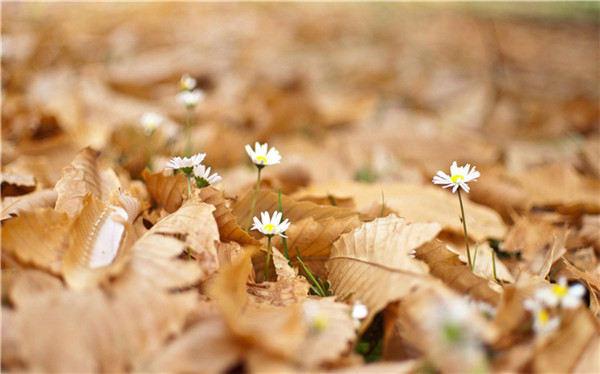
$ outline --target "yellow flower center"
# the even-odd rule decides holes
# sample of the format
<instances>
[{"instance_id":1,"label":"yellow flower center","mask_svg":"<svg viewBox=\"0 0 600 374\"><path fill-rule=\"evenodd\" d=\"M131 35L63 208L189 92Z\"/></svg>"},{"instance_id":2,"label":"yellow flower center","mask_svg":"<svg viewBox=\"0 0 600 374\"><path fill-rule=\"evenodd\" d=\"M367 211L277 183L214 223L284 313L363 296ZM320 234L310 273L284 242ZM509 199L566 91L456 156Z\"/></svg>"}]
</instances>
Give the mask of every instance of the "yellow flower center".
<instances>
[{"instance_id":1,"label":"yellow flower center","mask_svg":"<svg viewBox=\"0 0 600 374\"><path fill-rule=\"evenodd\" d=\"M270 224L265 224L263 228L263 230L270 233L274 231L275 226L274 225L269 223Z\"/></svg>"},{"instance_id":2,"label":"yellow flower center","mask_svg":"<svg viewBox=\"0 0 600 374\"><path fill-rule=\"evenodd\" d=\"M312 327L317 331L323 331L327 328L328 322L327 316L322 314L318 314L313 320Z\"/></svg>"},{"instance_id":3,"label":"yellow flower center","mask_svg":"<svg viewBox=\"0 0 600 374\"><path fill-rule=\"evenodd\" d=\"M464 176L460 175L453 175L451 176L451 180L453 183L457 183L463 180L464 180Z\"/></svg>"},{"instance_id":4,"label":"yellow flower center","mask_svg":"<svg viewBox=\"0 0 600 374\"><path fill-rule=\"evenodd\" d=\"M267 157L263 155L257 155L256 158L257 161L262 164L266 164L267 162Z\"/></svg>"},{"instance_id":5,"label":"yellow flower center","mask_svg":"<svg viewBox=\"0 0 600 374\"><path fill-rule=\"evenodd\" d=\"M538 312L538 319L542 325L545 325L549 320L549 316L548 312L544 309L543 309Z\"/></svg>"},{"instance_id":6,"label":"yellow flower center","mask_svg":"<svg viewBox=\"0 0 600 374\"><path fill-rule=\"evenodd\" d=\"M562 285L556 284L555 283L552 287L552 292L557 296L560 298L561 298L567 295L568 291L567 287Z\"/></svg>"}]
</instances>

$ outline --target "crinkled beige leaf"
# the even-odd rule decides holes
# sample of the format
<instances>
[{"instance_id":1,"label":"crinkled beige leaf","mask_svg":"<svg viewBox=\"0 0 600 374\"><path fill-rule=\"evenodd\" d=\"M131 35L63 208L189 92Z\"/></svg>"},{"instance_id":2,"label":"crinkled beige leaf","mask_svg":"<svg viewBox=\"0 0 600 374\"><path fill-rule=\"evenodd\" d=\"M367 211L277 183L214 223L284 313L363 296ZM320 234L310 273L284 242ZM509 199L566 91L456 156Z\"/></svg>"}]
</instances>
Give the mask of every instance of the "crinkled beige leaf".
<instances>
[{"instance_id":1,"label":"crinkled beige leaf","mask_svg":"<svg viewBox=\"0 0 600 374\"><path fill-rule=\"evenodd\" d=\"M18 273L12 281L10 286L9 295L11 301L17 308L28 299L33 298L40 297L42 294L59 290L64 288L64 287L60 279L42 271L36 270L23 270Z\"/></svg>"},{"instance_id":2,"label":"crinkled beige leaf","mask_svg":"<svg viewBox=\"0 0 600 374\"><path fill-rule=\"evenodd\" d=\"M140 206L136 199L125 196L121 197L122 204L116 205L106 203L89 194L84 201L84 207L74 222L69 233L69 245L63 257L63 274L66 282L71 288L78 289L91 288L123 270L124 266L129 259L129 250L135 238L132 225L139 212Z\"/></svg>"},{"instance_id":3,"label":"crinkled beige leaf","mask_svg":"<svg viewBox=\"0 0 600 374\"><path fill-rule=\"evenodd\" d=\"M353 198L359 211L367 214L374 205L381 206L382 194L385 205L410 222L437 222L441 224L443 229L455 233L462 235L463 230L460 218L460 210L458 198L454 195L437 187L396 183L368 184L352 182L341 182L309 187L295 194L299 198L305 198L309 196L325 196L331 193L340 198ZM471 202L467 199L463 199L469 236L478 242L487 238L502 238L506 232L506 228L500 216L494 211L486 207ZM478 188L474 184L473 189Z\"/></svg>"},{"instance_id":4,"label":"crinkled beige leaf","mask_svg":"<svg viewBox=\"0 0 600 374\"><path fill-rule=\"evenodd\" d=\"M67 234L70 229L71 221L67 214L47 208L42 208L29 212L23 212L17 217L6 221L2 229L2 244L3 250L25 263L33 265L56 274L60 274L62 259L67 243Z\"/></svg>"},{"instance_id":5,"label":"crinkled beige leaf","mask_svg":"<svg viewBox=\"0 0 600 374\"><path fill-rule=\"evenodd\" d=\"M56 203L56 210L68 213L71 217L77 215L83 207L85 197L90 194L101 200L106 201L110 198L111 194L121 186L117 176L112 169L101 169L98 163L99 152L88 147L81 150L68 167L64 168L62 176L55 186L58 195Z\"/></svg>"},{"instance_id":6,"label":"crinkled beige leaf","mask_svg":"<svg viewBox=\"0 0 600 374\"><path fill-rule=\"evenodd\" d=\"M45 293L39 297L26 299L17 311L11 331L18 337L19 357L31 371L54 372L121 372L135 368L150 360L168 338L181 331L189 313L194 310L197 297L195 291L171 293L173 289L180 289L198 281L205 273L198 262L177 259L188 243L200 246L194 238L198 226L205 230L207 216L213 222L215 234L217 231L210 206L191 200L177 212L161 221L136 242L131 251L131 259L122 273L117 276L107 294L98 289L93 289L86 292L63 291ZM172 235L174 222L179 225L178 235ZM56 338L60 336L60 344L56 344Z\"/></svg>"},{"instance_id":7,"label":"crinkled beige leaf","mask_svg":"<svg viewBox=\"0 0 600 374\"><path fill-rule=\"evenodd\" d=\"M154 173L149 173L146 169L142 174L149 194L158 207L163 208L168 212L171 213L177 210L181 205L187 190L187 182L182 174L167 175L162 172Z\"/></svg>"},{"instance_id":8,"label":"crinkled beige leaf","mask_svg":"<svg viewBox=\"0 0 600 374\"><path fill-rule=\"evenodd\" d=\"M429 267L431 274L440 279L451 288L457 291L468 295L475 299L487 302L495 306L500 301L500 294L492 289L488 280L480 277L472 273L468 266L461 261L456 254L448 249L445 244L439 241L435 241L426 244L416 250L416 257L426 263Z\"/></svg>"},{"instance_id":9,"label":"crinkled beige leaf","mask_svg":"<svg viewBox=\"0 0 600 374\"><path fill-rule=\"evenodd\" d=\"M147 364L142 367L142 371L152 372L207 373L225 373L241 360L244 351L242 346L238 345L234 338L221 318L213 317L199 322L168 345Z\"/></svg>"},{"instance_id":10,"label":"crinkled beige leaf","mask_svg":"<svg viewBox=\"0 0 600 374\"><path fill-rule=\"evenodd\" d=\"M358 214L348 209L331 206L320 206L310 202L300 202L286 196L282 195L283 217L290 220L291 225L286 234L288 238L288 247L292 258L299 251L303 257L320 257L325 260L330 252L331 245L342 234L350 231L360 224ZM261 191L256 201L255 216L259 216L262 211L272 212L278 210L278 194L267 191ZM254 191L250 191L244 198L236 203L233 208L233 213L242 225L250 225L251 202ZM281 248L281 242L277 238L275 245Z\"/></svg>"},{"instance_id":11,"label":"crinkled beige leaf","mask_svg":"<svg viewBox=\"0 0 600 374\"><path fill-rule=\"evenodd\" d=\"M529 170L515 176L526 192L530 194L532 204L536 206L547 207L556 207L568 211L581 211L595 213L600 211L600 181L595 179L579 175L573 167L562 164L553 164Z\"/></svg>"},{"instance_id":12,"label":"crinkled beige leaf","mask_svg":"<svg viewBox=\"0 0 600 374\"><path fill-rule=\"evenodd\" d=\"M2 200L2 208L1 221L18 215L22 212L31 211L37 208L53 208L55 204L57 197L56 191L48 189L44 189L20 196L16 197L7 197Z\"/></svg>"},{"instance_id":13,"label":"crinkled beige leaf","mask_svg":"<svg viewBox=\"0 0 600 374\"><path fill-rule=\"evenodd\" d=\"M600 336L600 325L587 309L583 308L579 308L574 314L562 321L560 330L556 333L542 346L537 348L532 365L534 372L539 373L560 372L564 373L571 372L578 365L586 364L598 368L599 356L597 350L595 355L583 355L588 347ZM592 361L588 363L579 362L583 359Z\"/></svg>"},{"instance_id":14,"label":"crinkled beige leaf","mask_svg":"<svg viewBox=\"0 0 600 374\"><path fill-rule=\"evenodd\" d=\"M301 310L297 303L283 308L264 304L249 303L249 298L246 292L246 283L252 267L250 259L254 252L253 250L246 250L243 255L230 264L221 268L209 290L209 295L216 301L220 308L227 324L233 334L246 343L279 357L292 357L294 351L298 348L302 341L304 333L304 327L302 323Z\"/></svg>"},{"instance_id":15,"label":"crinkled beige leaf","mask_svg":"<svg viewBox=\"0 0 600 374\"><path fill-rule=\"evenodd\" d=\"M209 186L201 189L200 188L199 195L202 201L215 207L214 215L218 225L221 240L226 241L234 241L243 245L246 244L258 244L257 240L244 231L237 220L236 216L232 214L231 208L229 207L225 198L223 192Z\"/></svg>"},{"instance_id":16,"label":"crinkled beige leaf","mask_svg":"<svg viewBox=\"0 0 600 374\"><path fill-rule=\"evenodd\" d=\"M548 274L553 263L559 259L565 252L565 245L568 233L565 228L555 226L549 222L533 217L525 216L517 219L515 223L510 229L502 245L502 249L508 252L521 252L522 256L525 261L524 265L525 269L531 273L544 277Z\"/></svg>"},{"instance_id":17,"label":"crinkled beige leaf","mask_svg":"<svg viewBox=\"0 0 600 374\"><path fill-rule=\"evenodd\" d=\"M276 248L272 248L273 252L272 258L278 281L257 283L252 282L247 284L248 288L247 291L254 302L263 302L277 306L284 306L300 302L307 298L310 287L305 277L298 275L296 270L289 265L287 260Z\"/></svg>"},{"instance_id":18,"label":"crinkled beige leaf","mask_svg":"<svg viewBox=\"0 0 600 374\"><path fill-rule=\"evenodd\" d=\"M85 293L73 291L63 291L44 294L37 298L29 298L17 312L13 328L18 337L20 357L32 372L123 372L149 356L158 349L167 338L181 329L186 315L193 306L194 298L192 294L170 296L141 281L127 289L113 292L110 297L95 289Z\"/></svg>"},{"instance_id":19,"label":"crinkled beige leaf","mask_svg":"<svg viewBox=\"0 0 600 374\"><path fill-rule=\"evenodd\" d=\"M159 289L170 289L188 286L193 283L207 278L216 271L219 265L215 242L218 241L218 229L212 213L214 208L210 205L203 203L196 199L186 201L180 209L162 219L133 244L132 251L137 255L131 265L133 269ZM178 267L172 266L173 259L182 254L186 250L190 250L196 261L177 261Z\"/></svg>"},{"instance_id":20,"label":"crinkled beige leaf","mask_svg":"<svg viewBox=\"0 0 600 374\"><path fill-rule=\"evenodd\" d=\"M436 223L408 223L403 219L392 215L369 222L349 233L343 235L334 243L327 266L329 273L329 280L336 295L341 298L364 303L368 307L369 315L363 322L363 327L369 323L373 316L388 304L405 296L413 287L426 284L429 278L427 266L411 255L415 249L435 238L442 228Z\"/></svg>"},{"instance_id":21,"label":"crinkled beige leaf","mask_svg":"<svg viewBox=\"0 0 600 374\"><path fill-rule=\"evenodd\" d=\"M354 329L348 306L334 302L328 299L305 300L316 304L328 322L322 336L314 336L309 333L309 327L303 318L302 304L297 302L281 307L263 303L256 303L252 297L248 297L246 283L251 270L250 258L255 250L246 250L243 255L235 259L232 263L221 268L210 288L209 293L218 304L232 333L244 343L259 350L263 354L277 361L281 359L291 360L294 364L314 367L328 361L335 359L348 348L348 344L354 338Z\"/></svg>"}]
</instances>

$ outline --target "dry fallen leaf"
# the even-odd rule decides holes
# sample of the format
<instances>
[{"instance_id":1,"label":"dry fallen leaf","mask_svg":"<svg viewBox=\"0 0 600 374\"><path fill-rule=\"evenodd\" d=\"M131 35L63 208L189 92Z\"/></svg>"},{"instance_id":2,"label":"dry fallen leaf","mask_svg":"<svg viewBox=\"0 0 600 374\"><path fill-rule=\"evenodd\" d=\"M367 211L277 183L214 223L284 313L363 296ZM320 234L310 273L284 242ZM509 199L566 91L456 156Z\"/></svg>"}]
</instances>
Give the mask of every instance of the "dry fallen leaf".
<instances>
[{"instance_id":1,"label":"dry fallen leaf","mask_svg":"<svg viewBox=\"0 0 600 374\"><path fill-rule=\"evenodd\" d=\"M182 174L170 175L166 175L162 172L151 174L145 170L142 174L149 194L158 207L164 208L167 212L171 213L177 210L182 204L187 185L185 178Z\"/></svg>"},{"instance_id":2,"label":"dry fallen leaf","mask_svg":"<svg viewBox=\"0 0 600 374\"><path fill-rule=\"evenodd\" d=\"M62 267L62 259L66 247L67 237L72 221L66 214L47 208L42 208L29 212L23 212L18 217L8 220L2 227L2 242L3 250L14 256L21 261L60 275Z\"/></svg>"},{"instance_id":3,"label":"dry fallen leaf","mask_svg":"<svg viewBox=\"0 0 600 374\"><path fill-rule=\"evenodd\" d=\"M435 241L426 244L416 250L416 257L426 263L429 267L431 274L445 282L451 288L459 292L467 294L474 299L484 301L494 305L498 303L500 299L500 294L491 287L489 280L479 277L471 272L468 266L458 258L458 255L451 251L441 241Z\"/></svg>"},{"instance_id":4,"label":"dry fallen leaf","mask_svg":"<svg viewBox=\"0 0 600 374\"><path fill-rule=\"evenodd\" d=\"M132 225L140 210L140 206L136 199L128 196L121 196L117 204L108 204L89 194L84 201L83 209L74 221L70 231L69 244L64 254L62 270L66 282L71 288L78 289L91 288L122 271L129 258L128 252L136 238L133 229Z\"/></svg>"},{"instance_id":5,"label":"dry fallen leaf","mask_svg":"<svg viewBox=\"0 0 600 374\"><path fill-rule=\"evenodd\" d=\"M342 234L351 230L359 225L358 214L347 209L329 206L322 206L309 202L300 202L282 195L282 208L284 218L290 219L291 225L287 232L290 255L292 259L298 251L305 258L317 257L322 261L326 260L329 254L332 243ZM278 195L272 192L261 191L256 202L255 213L256 217L263 211L267 211L271 214L274 210L278 210ZM251 203L253 191L251 191L233 206L233 213L241 224L250 225ZM280 240L276 239L275 245L281 248Z\"/></svg>"},{"instance_id":6,"label":"dry fallen leaf","mask_svg":"<svg viewBox=\"0 0 600 374\"><path fill-rule=\"evenodd\" d=\"M428 269L425 264L415 259L413 255L415 249L435 238L441 228L437 223L407 223L404 219L393 216L387 216L364 224L352 232L343 235L334 243L327 267L329 271L329 279L336 295L344 300L359 301L367 305L369 314L363 321L363 327L369 324L374 315L388 304L405 296L413 289L428 282ZM390 283L398 286L389 287Z\"/></svg>"},{"instance_id":7,"label":"dry fallen leaf","mask_svg":"<svg viewBox=\"0 0 600 374\"><path fill-rule=\"evenodd\" d=\"M55 210L65 212L72 217L78 214L82 210L86 195L90 194L104 201L108 200L113 192L119 189L120 185L118 178L112 169L103 169L99 166L98 161L99 153L91 148L84 148L75 158L63 171L62 178L56 183L55 190L58 193Z\"/></svg>"},{"instance_id":8,"label":"dry fallen leaf","mask_svg":"<svg viewBox=\"0 0 600 374\"><path fill-rule=\"evenodd\" d=\"M54 208L57 197L57 194L54 190L44 189L24 195L16 197L7 197L2 200L2 214L1 219L2 221L18 215L22 212L31 211L37 208Z\"/></svg>"},{"instance_id":9,"label":"dry fallen leaf","mask_svg":"<svg viewBox=\"0 0 600 374\"><path fill-rule=\"evenodd\" d=\"M237 220L236 216L232 214L231 208L227 204L227 202L222 192L210 186L200 190L199 195L202 201L215 207L214 215L218 225L221 240L226 241L234 241L243 244L252 244L256 245L258 241L244 231Z\"/></svg>"},{"instance_id":10,"label":"dry fallen leaf","mask_svg":"<svg viewBox=\"0 0 600 374\"><path fill-rule=\"evenodd\" d=\"M359 212L368 212L373 205L381 206L382 198L385 205L401 216L412 222L437 222L441 224L443 229L462 235L463 229L460 220L460 210L457 197L449 193L433 186L425 186L402 184L372 184L350 183L333 183L320 186L312 186L295 194L299 198L305 198L309 196L326 196L334 190L333 196L343 198L353 197ZM499 215L493 210L466 200L465 205L466 222L469 228L468 233L474 240L479 241L489 238L502 238L506 232L506 228Z\"/></svg>"}]
</instances>

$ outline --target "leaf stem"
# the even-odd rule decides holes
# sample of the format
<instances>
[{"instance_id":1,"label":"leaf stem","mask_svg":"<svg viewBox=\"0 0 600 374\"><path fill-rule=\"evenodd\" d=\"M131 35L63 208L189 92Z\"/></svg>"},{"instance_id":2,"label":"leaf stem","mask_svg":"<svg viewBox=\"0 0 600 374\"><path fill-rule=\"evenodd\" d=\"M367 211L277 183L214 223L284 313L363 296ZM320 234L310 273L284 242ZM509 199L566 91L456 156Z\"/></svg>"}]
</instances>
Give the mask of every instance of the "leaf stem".
<instances>
[{"instance_id":1,"label":"leaf stem","mask_svg":"<svg viewBox=\"0 0 600 374\"><path fill-rule=\"evenodd\" d=\"M267 254L265 260L264 279L265 283L269 278L269 266L271 258L272 246L272 235L268 235L267 237L268 241L267 248Z\"/></svg>"},{"instance_id":2,"label":"leaf stem","mask_svg":"<svg viewBox=\"0 0 600 374\"><path fill-rule=\"evenodd\" d=\"M470 250L469 245L469 240L468 238L466 222L464 210L461 194L461 190L459 187L458 191L458 195L461 211L461 219L463 226L465 241L466 248L467 252L468 264L471 270L473 270L473 264L471 258Z\"/></svg>"}]
</instances>

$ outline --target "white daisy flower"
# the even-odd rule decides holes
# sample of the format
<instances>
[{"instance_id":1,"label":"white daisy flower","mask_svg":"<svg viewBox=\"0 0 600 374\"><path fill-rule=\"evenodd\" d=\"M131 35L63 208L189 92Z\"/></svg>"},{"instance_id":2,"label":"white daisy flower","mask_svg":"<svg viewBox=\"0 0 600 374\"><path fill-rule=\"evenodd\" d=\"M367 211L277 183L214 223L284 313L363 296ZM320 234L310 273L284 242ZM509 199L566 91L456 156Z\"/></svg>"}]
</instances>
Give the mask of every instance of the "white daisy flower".
<instances>
[{"instance_id":1,"label":"white daisy flower","mask_svg":"<svg viewBox=\"0 0 600 374\"><path fill-rule=\"evenodd\" d=\"M480 176L480 172L475 170L475 167L469 164L459 167L455 160L451 166L450 170L451 174L449 175L442 171L438 171L436 175L434 176L432 181L434 184L443 185L443 188L447 188L452 187L452 192L455 193L458 188L462 188L467 194L470 190L468 183L477 180Z\"/></svg>"},{"instance_id":2,"label":"white daisy flower","mask_svg":"<svg viewBox=\"0 0 600 374\"><path fill-rule=\"evenodd\" d=\"M195 79L188 74L185 74L181 77L180 82L180 87L182 91L191 91L195 89L197 84L196 79Z\"/></svg>"},{"instance_id":3,"label":"white daisy flower","mask_svg":"<svg viewBox=\"0 0 600 374\"><path fill-rule=\"evenodd\" d=\"M289 228L290 224L288 218L281 222L282 214L281 212L275 211L271 218L268 212L265 211L261 213L261 217L260 221L257 217L253 217L254 224L250 230L257 230L263 234L267 236L271 236L278 235L285 238L284 232Z\"/></svg>"},{"instance_id":4,"label":"white daisy flower","mask_svg":"<svg viewBox=\"0 0 600 374\"><path fill-rule=\"evenodd\" d=\"M222 180L222 177L215 173L211 175L211 168L201 164L197 165L193 168L193 173L195 177L197 186L200 188L215 184Z\"/></svg>"},{"instance_id":5,"label":"white daisy flower","mask_svg":"<svg viewBox=\"0 0 600 374\"><path fill-rule=\"evenodd\" d=\"M206 155L205 153L199 153L190 157L175 157L170 159L166 166L167 169L178 170L182 170L186 174L190 174L193 172L193 168L201 164L204 159Z\"/></svg>"},{"instance_id":6,"label":"white daisy flower","mask_svg":"<svg viewBox=\"0 0 600 374\"><path fill-rule=\"evenodd\" d=\"M198 104L204 98L204 94L200 89L195 89L191 91L183 91L177 94L177 100L185 106L186 108L191 109L195 108Z\"/></svg>"},{"instance_id":7,"label":"white daisy flower","mask_svg":"<svg viewBox=\"0 0 600 374\"><path fill-rule=\"evenodd\" d=\"M576 309L581 303L582 298L586 292L584 286L578 283L568 287L567 279L565 277L561 277L557 283L542 288L536 291L535 298L540 302L549 307L555 307L559 305L564 308L569 309Z\"/></svg>"},{"instance_id":8,"label":"white daisy flower","mask_svg":"<svg viewBox=\"0 0 600 374\"><path fill-rule=\"evenodd\" d=\"M560 325L560 319L559 316L551 317L550 312L539 302L535 300L531 299L524 300L524 305L525 309L531 312L533 316L534 320L533 324L533 328L536 334L540 335L544 335L548 334L557 329Z\"/></svg>"},{"instance_id":9,"label":"white daisy flower","mask_svg":"<svg viewBox=\"0 0 600 374\"><path fill-rule=\"evenodd\" d=\"M318 302L311 300L307 300L302 304L304 319L309 326L312 332L319 332L324 331L327 327L329 321L327 316L322 310Z\"/></svg>"},{"instance_id":10,"label":"white daisy flower","mask_svg":"<svg viewBox=\"0 0 600 374\"><path fill-rule=\"evenodd\" d=\"M280 163L282 158L278 150L274 147L269 149L267 143L261 144L257 142L255 143L255 147L254 151L250 145L246 145L245 149L248 155L254 164L260 168L261 167L272 165Z\"/></svg>"},{"instance_id":11,"label":"white daisy flower","mask_svg":"<svg viewBox=\"0 0 600 374\"><path fill-rule=\"evenodd\" d=\"M140 124L144 130L144 132L148 135L152 134L155 130L163 124L165 120L164 117L157 113L153 112L147 112L142 115L140 119Z\"/></svg>"}]
</instances>

